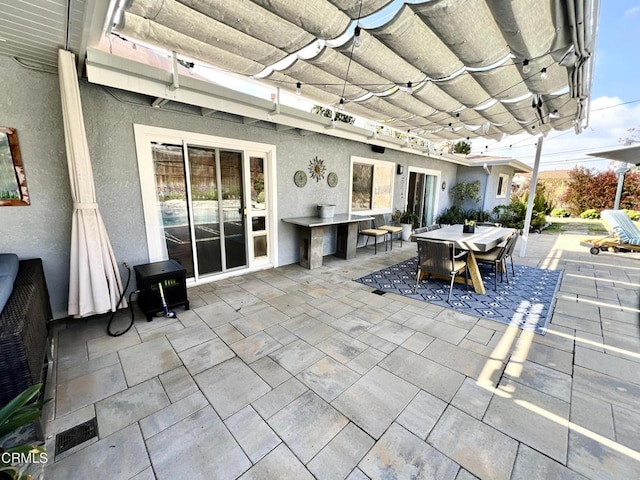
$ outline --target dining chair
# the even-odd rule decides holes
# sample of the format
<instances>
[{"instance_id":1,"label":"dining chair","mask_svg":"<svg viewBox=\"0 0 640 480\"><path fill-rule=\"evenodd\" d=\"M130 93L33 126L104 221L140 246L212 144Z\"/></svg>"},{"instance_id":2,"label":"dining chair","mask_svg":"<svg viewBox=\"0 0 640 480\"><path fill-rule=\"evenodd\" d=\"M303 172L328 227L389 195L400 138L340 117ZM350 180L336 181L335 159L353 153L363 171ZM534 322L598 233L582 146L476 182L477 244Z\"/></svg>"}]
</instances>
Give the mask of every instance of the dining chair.
<instances>
[{"instance_id":1,"label":"dining chair","mask_svg":"<svg viewBox=\"0 0 640 480\"><path fill-rule=\"evenodd\" d=\"M468 252L463 250L456 252L455 243L443 241L432 241L424 239L418 239L418 271L414 291L416 291L423 274L445 276L450 276L450 283L447 303L450 303L454 281L456 276L464 270L465 274L465 283L468 291L468 271L467 258Z\"/></svg>"},{"instance_id":2,"label":"dining chair","mask_svg":"<svg viewBox=\"0 0 640 480\"><path fill-rule=\"evenodd\" d=\"M375 214L374 217L374 223L375 229L383 230L387 231L389 235L389 239L392 251L393 247L393 235L397 233L399 234L400 243L402 248L402 227L398 226L390 225L386 224L383 214Z\"/></svg>"},{"instance_id":3,"label":"dining chair","mask_svg":"<svg viewBox=\"0 0 640 480\"><path fill-rule=\"evenodd\" d=\"M377 254L377 239L382 236L384 238L385 246L385 252L387 247L386 242L386 235L389 233L385 230L377 229L372 226L371 220L358 221L358 235L366 236L367 240L365 246L365 248L368 244L369 238L374 237L374 254Z\"/></svg>"},{"instance_id":4,"label":"dining chair","mask_svg":"<svg viewBox=\"0 0 640 480\"><path fill-rule=\"evenodd\" d=\"M496 247L486 252L475 252L474 255L477 263L483 263L492 264L494 273L494 290L497 290L497 278L498 268L500 271L501 283L503 280L503 271L506 275L507 283L509 283L508 273L506 261L510 256L513 276L515 277L512 255L517 241L518 234L515 231L508 239L500 244Z\"/></svg>"}]
</instances>

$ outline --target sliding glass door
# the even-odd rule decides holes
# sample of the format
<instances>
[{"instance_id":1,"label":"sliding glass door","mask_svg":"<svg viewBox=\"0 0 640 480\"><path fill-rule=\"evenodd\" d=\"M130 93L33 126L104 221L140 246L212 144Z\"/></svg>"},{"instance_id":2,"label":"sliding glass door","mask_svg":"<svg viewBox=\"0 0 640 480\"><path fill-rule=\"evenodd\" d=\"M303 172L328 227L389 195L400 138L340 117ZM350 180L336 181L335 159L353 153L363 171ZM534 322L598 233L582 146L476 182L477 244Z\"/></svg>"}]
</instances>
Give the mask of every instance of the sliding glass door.
<instances>
[{"instance_id":1,"label":"sliding glass door","mask_svg":"<svg viewBox=\"0 0 640 480\"><path fill-rule=\"evenodd\" d=\"M435 223L436 217L438 185L439 183L439 172L414 168L410 168L409 175L407 198L407 209L416 212L420 219L420 226L426 226Z\"/></svg>"},{"instance_id":2,"label":"sliding glass door","mask_svg":"<svg viewBox=\"0 0 640 480\"><path fill-rule=\"evenodd\" d=\"M245 267L247 263L247 248L245 223L244 164L242 152L190 145L177 145L154 143L152 149L156 189L156 199L159 211L160 227L165 243L168 258L178 260L187 270L188 276L199 277Z\"/></svg>"}]
</instances>

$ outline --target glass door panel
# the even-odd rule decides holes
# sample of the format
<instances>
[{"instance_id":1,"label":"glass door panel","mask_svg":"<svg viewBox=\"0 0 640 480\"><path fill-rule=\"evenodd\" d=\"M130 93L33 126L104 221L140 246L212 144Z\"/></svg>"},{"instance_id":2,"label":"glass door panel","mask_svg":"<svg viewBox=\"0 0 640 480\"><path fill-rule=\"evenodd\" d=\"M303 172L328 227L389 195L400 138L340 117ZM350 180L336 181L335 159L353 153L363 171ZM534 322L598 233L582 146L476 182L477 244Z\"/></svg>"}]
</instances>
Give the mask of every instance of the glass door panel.
<instances>
[{"instance_id":1,"label":"glass door panel","mask_svg":"<svg viewBox=\"0 0 640 480\"><path fill-rule=\"evenodd\" d=\"M185 268L189 277L194 275L191 233L189 226L189 214L187 197L185 169L182 145L172 145L156 143L152 143L152 155L154 170L156 196L161 233L166 246L167 258L176 260Z\"/></svg>"},{"instance_id":2,"label":"glass door panel","mask_svg":"<svg viewBox=\"0 0 640 480\"><path fill-rule=\"evenodd\" d=\"M248 210L250 219L251 229L250 234L253 240L250 244L253 259L266 259L268 256L268 244L267 217L265 181L265 159L261 156L250 155L249 160L249 182L251 193L251 204Z\"/></svg>"},{"instance_id":3,"label":"glass door panel","mask_svg":"<svg viewBox=\"0 0 640 480\"><path fill-rule=\"evenodd\" d=\"M193 232L196 244L198 275L204 275L222 271L221 242L219 215L218 190L216 176L216 150L190 146L187 148L189 161L189 183L193 217Z\"/></svg>"},{"instance_id":4,"label":"glass door panel","mask_svg":"<svg viewBox=\"0 0 640 480\"><path fill-rule=\"evenodd\" d=\"M222 214L225 257L227 269L245 266L247 262L245 226L245 209L243 189L243 162L242 153L231 151L220 150L220 166L222 209Z\"/></svg>"},{"instance_id":5,"label":"glass door panel","mask_svg":"<svg viewBox=\"0 0 640 480\"><path fill-rule=\"evenodd\" d=\"M437 176L418 172L410 172L408 187L408 197L407 209L416 212L420 219L420 226L425 226L433 224L435 220L435 214L434 210L435 206Z\"/></svg>"}]
</instances>

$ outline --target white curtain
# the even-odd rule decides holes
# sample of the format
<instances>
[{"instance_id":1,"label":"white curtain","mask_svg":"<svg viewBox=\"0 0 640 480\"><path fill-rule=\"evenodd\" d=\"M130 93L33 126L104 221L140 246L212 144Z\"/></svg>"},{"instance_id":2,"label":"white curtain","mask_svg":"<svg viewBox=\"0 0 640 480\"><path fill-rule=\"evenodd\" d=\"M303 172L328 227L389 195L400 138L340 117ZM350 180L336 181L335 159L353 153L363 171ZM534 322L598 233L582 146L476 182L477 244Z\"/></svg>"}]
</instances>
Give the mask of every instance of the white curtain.
<instances>
[{"instance_id":1,"label":"white curtain","mask_svg":"<svg viewBox=\"0 0 640 480\"><path fill-rule=\"evenodd\" d=\"M69 315L76 317L84 317L116 310L119 297L123 287L114 254L96 200L93 176L83 117L74 55L70 52L59 50L59 74L61 97L70 185L73 203L68 311ZM124 299L121 306L126 307Z\"/></svg>"}]
</instances>

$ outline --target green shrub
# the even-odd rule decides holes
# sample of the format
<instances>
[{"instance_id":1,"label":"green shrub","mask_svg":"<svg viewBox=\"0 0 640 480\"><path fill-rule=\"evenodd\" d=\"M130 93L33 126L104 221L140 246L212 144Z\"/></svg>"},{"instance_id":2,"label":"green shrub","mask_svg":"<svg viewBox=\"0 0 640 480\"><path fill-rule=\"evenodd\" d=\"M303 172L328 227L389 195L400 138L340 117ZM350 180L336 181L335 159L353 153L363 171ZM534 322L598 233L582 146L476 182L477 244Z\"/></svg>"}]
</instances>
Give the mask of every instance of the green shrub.
<instances>
[{"instance_id":1,"label":"green shrub","mask_svg":"<svg viewBox=\"0 0 640 480\"><path fill-rule=\"evenodd\" d=\"M463 209L457 205L453 205L442 212L436 220L438 223L445 224L463 224L465 220L473 220L478 222L489 221L491 220L491 213L480 209Z\"/></svg>"},{"instance_id":2,"label":"green shrub","mask_svg":"<svg viewBox=\"0 0 640 480\"><path fill-rule=\"evenodd\" d=\"M568 217L571 215L563 208L555 208L550 212L550 216L555 217Z\"/></svg>"},{"instance_id":3,"label":"green shrub","mask_svg":"<svg viewBox=\"0 0 640 480\"><path fill-rule=\"evenodd\" d=\"M634 221L640 221L640 211L624 209L623 210L627 216L629 216L630 219Z\"/></svg>"},{"instance_id":4,"label":"green shrub","mask_svg":"<svg viewBox=\"0 0 640 480\"><path fill-rule=\"evenodd\" d=\"M595 209L588 209L580 214L580 217L584 219L596 219L600 218L600 216L599 212Z\"/></svg>"}]
</instances>

